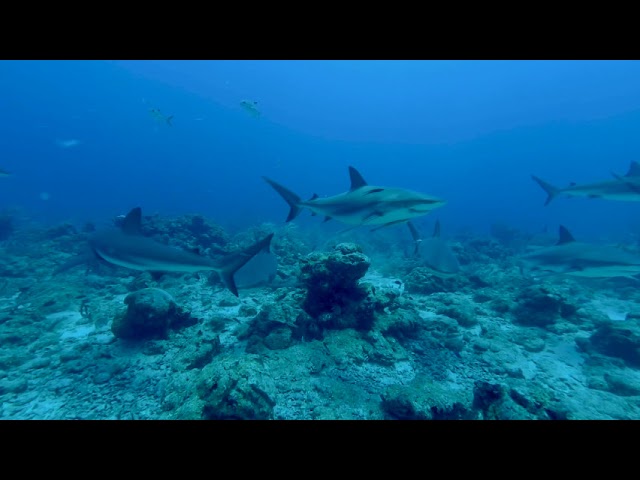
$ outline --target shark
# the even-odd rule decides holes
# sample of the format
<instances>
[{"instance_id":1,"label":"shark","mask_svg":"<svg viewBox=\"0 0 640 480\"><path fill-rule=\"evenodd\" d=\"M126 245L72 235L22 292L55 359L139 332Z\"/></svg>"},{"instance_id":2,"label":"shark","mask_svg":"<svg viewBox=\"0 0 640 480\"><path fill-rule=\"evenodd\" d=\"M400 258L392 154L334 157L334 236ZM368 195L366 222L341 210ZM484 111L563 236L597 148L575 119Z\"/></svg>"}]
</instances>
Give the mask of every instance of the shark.
<instances>
[{"instance_id":1,"label":"shark","mask_svg":"<svg viewBox=\"0 0 640 480\"><path fill-rule=\"evenodd\" d=\"M632 161L626 174L620 175L612 172L613 179L587 184L581 184L571 183L569 186L561 188L554 186L532 174L532 179L542 187L548 195L544 205L547 206L553 199L562 194L572 197L578 197L599 198L608 200L627 201L640 201L640 165L637 161Z\"/></svg>"},{"instance_id":2,"label":"shark","mask_svg":"<svg viewBox=\"0 0 640 480\"><path fill-rule=\"evenodd\" d=\"M160 112L160 110L156 108L151 108L149 111L150 115L159 122L161 123L165 123L169 126L173 126L172 123L173 115L166 116Z\"/></svg>"},{"instance_id":3,"label":"shark","mask_svg":"<svg viewBox=\"0 0 640 480\"><path fill-rule=\"evenodd\" d=\"M557 243L551 246L540 248L520 256L521 262L531 271L543 272L550 275L558 274L589 278L606 278L625 277L632 278L640 273L640 256L617 247L605 245L598 245L576 241L570 231L562 225L559 228L559 237Z\"/></svg>"},{"instance_id":4,"label":"shark","mask_svg":"<svg viewBox=\"0 0 640 480\"><path fill-rule=\"evenodd\" d=\"M110 264L139 271L191 273L201 271L215 271L228 290L235 296L240 296L233 275L259 253L263 252L270 253L270 244L273 236L273 232L245 249L229 253L219 259L210 258L159 243L142 234L141 225L142 212L140 207L135 207L125 217L119 227L96 232L89 238L90 257L95 257ZM90 259L85 254L72 259L56 269L55 274L65 271Z\"/></svg>"},{"instance_id":5,"label":"shark","mask_svg":"<svg viewBox=\"0 0 640 480\"><path fill-rule=\"evenodd\" d=\"M278 260L276 255L269 251L263 250L254 256L248 263L238 270L234 277L237 285L240 289L247 288L252 288L267 285L271 285L277 277L278 269Z\"/></svg>"},{"instance_id":6,"label":"shark","mask_svg":"<svg viewBox=\"0 0 640 480\"><path fill-rule=\"evenodd\" d=\"M308 200L303 200L296 194L287 188L267 177L261 177L273 187L288 204L290 209L286 222L293 220L305 208L311 211L313 215L323 215L325 221L333 219L352 226L375 226L374 230L388 226L406 222L413 218L425 215L437 208L444 206L447 202L442 199L405 189L381 186L369 185L354 167L349 166L350 184L350 189L343 193L327 197L319 197L316 193Z\"/></svg>"},{"instance_id":7,"label":"shark","mask_svg":"<svg viewBox=\"0 0 640 480\"><path fill-rule=\"evenodd\" d=\"M440 231L441 229L439 219L435 224L432 236L427 238L422 238L412 221L407 222L410 231L415 243L414 256L420 256L424 264L436 273L447 275L457 274L460 270L460 266L457 259L445 241L441 238Z\"/></svg>"},{"instance_id":8,"label":"shark","mask_svg":"<svg viewBox=\"0 0 640 480\"><path fill-rule=\"evenodd\" d=\"M261 116L261 112L259 111L257 107L258 103L257 101L247 100L243 100L241 101L240 102L240 106L247 112L252 116L256 118Z\"/></svg>"}]
</instances>

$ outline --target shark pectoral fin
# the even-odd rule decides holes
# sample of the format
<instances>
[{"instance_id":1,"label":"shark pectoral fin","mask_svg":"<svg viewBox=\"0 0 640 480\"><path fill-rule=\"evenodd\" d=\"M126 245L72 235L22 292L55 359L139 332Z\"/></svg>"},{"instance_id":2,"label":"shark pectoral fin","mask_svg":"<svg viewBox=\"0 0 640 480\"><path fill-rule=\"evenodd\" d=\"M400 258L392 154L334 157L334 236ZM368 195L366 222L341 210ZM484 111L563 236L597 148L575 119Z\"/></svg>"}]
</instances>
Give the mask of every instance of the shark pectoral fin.
<instances>
[{"instance_id":1,"label":"shark pectoral fin","mask_svg":"<svg viewBox=\"0 0 640 480\"><path fill-rule=\"evenodd\" d=\"M273 232L263 239L257 242L249 247L238 252L232 253L223 258L221 264L217 270L220 278L228 289L236 296L239 296L237 287L233 275L258 253L266 249L268 251L273 236Z\"/></svg>"},{"instance_id":2,"label":"shark pectoral fin","mask_svg":"<svg viewBox=\"0 0 640 480\"><path fill-rule=\"evenodd\" d=\"M175 116L171 115L166 118L166 122L169 126L173 126L171 122L174 117Z\"/></svg>"},{"instance_id":3,"label":"shark pectoral fin","mask_svg":"<svg viewBox=\"0 0 640 480\"><path fill-rule=\"evenodd\" d=\"M396 221L390 222L379 226L370 230L370 232L373 232L386 227L406 222L408 220L398 220Z\"/></svg>"},{"instance_id":4,"label":"shark pectoral fin","mask_svg":"<svg viewBox=\"0 0 640 480\"><path fill-rule=\"evenodd\" d=\"M359 227L357 226L351 226L353 227L349 227L338 232L338 235L343 234L354 230Z\"/></svg>"},{"instance_id":5,"label":"shark pectoral fin","mask_svg":"<svg viewBox=\"0 0 640 480\"><path fill-rule=\"evenodd\" d=\"M323 219L323 223L327 222L333 218L329 216L325 216L324 221Z\"/></svg>"},{"instance_id":6,"label":"shark pectoral fin","mask_svg":"<svg viewBox=\"0 0 640 480\"><path fill-rule=\"evenodd\" d=\"M382 212L376 211L374 211L370 213L363 218L363 221L365 221L371 218L376 217L380 217L384 215Z\"/></svg>"}]
</instances>

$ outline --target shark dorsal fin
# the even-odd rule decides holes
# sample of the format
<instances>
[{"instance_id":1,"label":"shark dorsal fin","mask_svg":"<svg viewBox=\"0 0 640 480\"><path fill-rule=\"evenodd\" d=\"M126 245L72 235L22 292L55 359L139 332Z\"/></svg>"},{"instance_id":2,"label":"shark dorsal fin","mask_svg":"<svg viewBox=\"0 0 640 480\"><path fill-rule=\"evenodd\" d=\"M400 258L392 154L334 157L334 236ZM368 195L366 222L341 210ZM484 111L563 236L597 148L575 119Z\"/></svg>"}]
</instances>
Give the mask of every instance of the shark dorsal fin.
<instances>
[{"instance_id":1,"label":"shark dorsal fin","mask_svg":"<svg viewBox=\"0 0 640 480\"><path fill-rule=\"evenodd\" d=\"M576 242L574 238L567 228L561 225L559 228L559 239L556 245L560 245L572 242Z\"/></svg>"},{"instance_id":2,"label":"shark dorsal fin","mask_svg":"<svg viewBox=\"0 0 640 480\"><path fill-rule=\"evenodd\" d=\"M434 228L433 237L440 237L440 225L439 220L436 220L436 222Z\"/></svg>"},{"instance_id":3,"label":"shark dorsal fin","mask_svg":"<svg viewBox=\"0 0 640 480\"><path fill-rule=\"evenodd\" d=\"M307 201L311 201L316 199L320 196L317 195L319 194L313 193L312 197Z\"/></svg>"},{"instance_id":4,"label":"shark dorsal fin","mask_svg":"<svg viewBox=\"0 0 640 480\"><path fill-rule=\"evenodd\" d=\"M350 191L352 191L367 185L367 183L358 171L353 167L349 166L350 181L351 181Z\"/></svg>"},{"instance_id":5,"label":"shark dorsal fin","mask_svg":"<svg viewBox=\"0 0 640 480\"><path fill-rule=\"evenodd\" d=\"M640 165L637 161L632 161L630 164L628 172L625 175L625 177L636 177L640 176Z\"/></svg>"},{"instance_id":6,"label":"shark dorsal fin","mask_svg":"<svg viewBox=\"0 0 640 480\"><path fill-rule=\"evenodd\" d=\"M131 235L142 235L141 224L141 207L136 207L129 212L126 216L122 223L121 229L125 233Z\"/></svg>"}]
</instances>

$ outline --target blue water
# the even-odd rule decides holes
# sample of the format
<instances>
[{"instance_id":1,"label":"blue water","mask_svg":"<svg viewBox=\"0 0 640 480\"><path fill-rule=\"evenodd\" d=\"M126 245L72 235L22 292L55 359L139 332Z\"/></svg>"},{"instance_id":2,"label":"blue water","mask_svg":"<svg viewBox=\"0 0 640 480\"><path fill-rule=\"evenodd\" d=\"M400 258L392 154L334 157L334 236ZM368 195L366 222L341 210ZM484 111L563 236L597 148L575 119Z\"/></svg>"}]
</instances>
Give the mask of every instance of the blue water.
<instances>
[{"instance_id":1,"label":"blue water","mask_svg":"<svg viewBox=\"0 0 640 480\"><path fill-rule=\"evenodd\" d=\"M348 189L347 165L356 166L369 183L409 188L444 198L449 203L425 219L425 225L439 217L447 232L468 227L485 234L493 222L503 222L531 232L565 223L577 237L588 239L628 239L628 233L640 231L640 204L599 200L559 198L544 208L546 194L529 177L533 173L559 186L611 178L611 171L624 174L631 160L640 160L640 61L0 61L0 167L15 175L0 179L0 207L19 210L24 216L45 223L93 221L99 223L139 205L145 212L166 215L200 212L226 227L237 229L264 222L283 223L289 207L260 177L266 174L306 198L312 194L331 195ZM240 100L256 100L262 116L256 119L240 107ZM173 116L172 127L155 120L149 113L151 107ZM295 221L303 225L322 221L305 213ZM62 142L77 140L77 145L64 147Z\"/></svg>"}]
</instances>

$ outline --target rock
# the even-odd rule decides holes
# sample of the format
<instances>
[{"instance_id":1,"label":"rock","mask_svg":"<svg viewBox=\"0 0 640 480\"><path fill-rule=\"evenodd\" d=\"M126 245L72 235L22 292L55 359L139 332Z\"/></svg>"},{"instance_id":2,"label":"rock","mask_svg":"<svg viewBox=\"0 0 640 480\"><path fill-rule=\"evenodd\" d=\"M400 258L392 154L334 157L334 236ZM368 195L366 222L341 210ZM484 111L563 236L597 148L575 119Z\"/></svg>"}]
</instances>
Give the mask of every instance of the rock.
<instances>
[{"instance_id":1,"label":"rock","mask_svg":"<svg viewBox=\"0 0 640 480\"><path fill-rule=\"evenodd\" d=\"M476 304L463 295L453 294L443 295L441 297L444 304L435 311L440 315L443 315L456 320L461 327L472 327L478 323L478 313L476 308Z\"/></svg>"},{"instance_id":2,"label":"rock","mask_svg":"<svg viewBox=\"0 0 640 480\"><path fill-rule=\"evenodd\" d=\"M614 374L604 373L604 379L610 392L620 396L640 396L640 383L638 383L638 375L632 376L633 375Z\"/></svg>"},{"instance_id":3,"label":"rock","mask_svg":"<svg viewBox=\"0 0 640 480\"><path fill-rule=\"evenodd\" d=\"M630 366L636 367L640 366L640 334L639 330L636 326L614 323L601 325L587 340L583 337L577 337L575 341L578 347L585 351L589 352L594 351L612 357L621 358Z\"/></svg>"},{"instance_id":4,"label":"rock","mask_svg":"<svg viewBox=\"0 0 640 480\"><path fill-rule=\"evenodd\" d=\"M268 303L263 306L261 310L254 318L249 325L248 329L243 333L243 337L248 337L247 352L252 353L260 353L260 348L265 347L272 350L278 350L288 348L291 344L293 340L292 330L296 329L296 320L302 312L298 307L284 303Z\"/></svg>"},{"instance_id":5,"label":"rock","mask_svg":"<svg viewBox=\"0 0 640 480\"><path fill-rule=\"evenodd\" d=\"M513 312L514 319L515 323L526 326L546 327L555 323L559 317L566 318L572 316L577 311L576 307L568 303L563 296L545 287L536 286L526 288L520 293L516 299L518 303Z\"/></svg>"},{"instance_id":6,"label":"rock","mask_svg":"<svg viewBox=\"0 0 640 480\"><path fill-rule=\"evenodd\" d=\"M132 293L125 297L124 302L128 307L124 314L115 318L112 325L112 333L119 338L136 339L147 338L166 338L169 327L174 327L184 323L190 319L190 315L177 305L172 296L164 290L153 288L145 288Z\"/></svg>"},{"instance_id":7,"label":"rock","mask_svg":"<svg viewBox=\"0 0 640 480\"><path fill-rule=\"evenodd\" d=\"M238 360L227 358L208 365L202 370L197 390L200 397L204 402L202 413L203 419L245 419L264 420L273 419L274 412L276 388L273 380L258 362L250 358L245 358Z\"/></svg>"}]
</instances>

